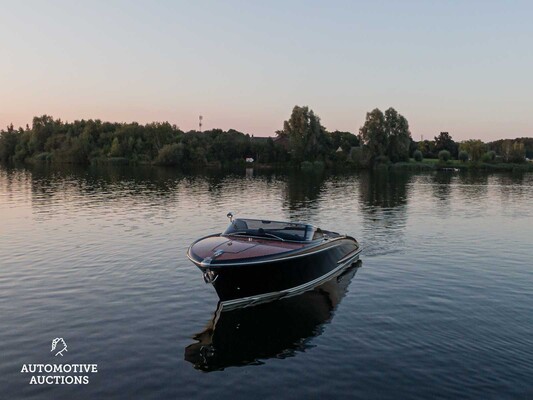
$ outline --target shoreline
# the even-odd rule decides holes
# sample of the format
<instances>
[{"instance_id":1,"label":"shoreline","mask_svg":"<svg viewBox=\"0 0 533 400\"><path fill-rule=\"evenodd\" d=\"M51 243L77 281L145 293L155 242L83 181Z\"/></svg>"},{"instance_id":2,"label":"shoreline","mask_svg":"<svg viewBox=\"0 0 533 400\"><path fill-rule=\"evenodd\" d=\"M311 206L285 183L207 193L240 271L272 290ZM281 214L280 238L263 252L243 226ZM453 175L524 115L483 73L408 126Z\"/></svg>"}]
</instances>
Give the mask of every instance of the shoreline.
<instances>
[{"instance_id":1,"label":"shoreline","mask_svg":"<svg viewBox=\"0 0 533 400\"><path fill-rule=\"evenodd\" d=\"M100 158L84 164L59 161L28 159L23 162L16 162L0 163L0 166L15 167L50 166L108 167L154 167L169 170L194 171L233 170L241 170L252 169L260 171L282 171L287 172L297 170L308 172L330 171L335 172L378 171L405 171L420 172L443 171L453 172L472 171L499 172L533 172L533 162L518 163L486 163L462 162L455 160L444 162L434 159L426 159L419 162L415 161L377 164L371 167L362 167L349 163L326 163L319 161L312 162L304 161L298 165L289 162L281 163L254 163L230 162L225 163L215 162L204 164L193 164L185 166L170 165L160 165L149 162L134 162L125 158L105 159Z\"/></svg>"}]
</instances>

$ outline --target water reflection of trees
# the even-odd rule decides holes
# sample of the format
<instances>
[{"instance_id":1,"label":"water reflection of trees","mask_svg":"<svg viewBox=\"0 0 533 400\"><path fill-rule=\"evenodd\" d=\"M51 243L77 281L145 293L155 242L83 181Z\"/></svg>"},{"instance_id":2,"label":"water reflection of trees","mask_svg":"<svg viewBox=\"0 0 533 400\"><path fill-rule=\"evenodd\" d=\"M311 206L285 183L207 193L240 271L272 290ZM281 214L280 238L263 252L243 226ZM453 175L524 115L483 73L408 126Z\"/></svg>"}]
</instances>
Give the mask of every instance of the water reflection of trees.
<instances>
[{"instance_id":1,"label":"water reflection of trees","mask_svg":"<svg viewBox=\"0 0 533 400\"><path fill-rule=\"evenodd\" d=\"M489 182L490 175L485 172L474 170L459 174L453 185L453 193L452 195L454 203L454 212L461 212L465 219L480 217L486 214L490 206L491 200L489 194L490 187Z\"/></svg>"},{"instance_id":2,"label":"water reflection of trees","mask_svg":"<svg viewBox=\"0 0 533 400\"><path fill-rule=\"evenodd\" d=\"M450 196L452 188L451 184L457 179L454 172L446 171L440 171L432 175L432 183L431 187L433 195L440 203L448 207L450 203Z\"/></svg>"},{"instance_id":3,"label":"water reflection of trees","mask_svg":"<svg viewBox=\"0 0 533 400\"><path fill-rule=\"evenodd\" d=\"M292 171L286 177L286 186L284 192L284 196L283 209L287 211L291 219L304 221L313 219L320 201L326 179L326 175L323 171L319 170L317 171Z\"/></svg>"},{"instance_id":4,"label":"water reflection of trees","mask_svg":"<svg viewBox=\"0 0 533 400\"><path fill-rule=\"evenodd\" d=\"M530 199L533 198L533 174L521 172L514 172L507 174L499 174L491 177L491 181L497 189L497 193L493 193L499 198L503 207L504 213L522 218L531 218L533 215L533 207L523 207L524 204L531 204Z\"/></svg>"},{"instance_id":5,"label":"water reflection of trees","mask_svg":"<svg viewBox=\"0 0 533 400\"><path fill-rule=\"evenodd\" d=\"M352 279L361 263L354 267L349 268L341 275L336 277L317 288L297 296L256 306L228 311L222 311L220 304L204 331L193 336L197 342L185 347L185 359L193 364L194 368L208 372L224 369L231 366L260 365L265 359L291 357L309 348L312 339L322 334L325 324L332 320L336 308L346 293Z\"/></svg>"},{"instance_id":6,"label":"water reflection of trees","mask_svg":"<svg viewBox=\"0 0 533 400\"><path fill-rule=\"evenodd\" d=\"M88 208L104 205L112 212L119 200L122 207L134 206L149 199L153 204L160 206L176 201L178 194L176 189L184 177L182 173L176 170L164 168L141 167L97 166L83 167L71 165L37 165L26 169L18 169L18 173L27 176L31 193L32 209L43 218L54 218L50 205L61 202L63 211L67 209L82 212ZM40 213L41 209L46 212Z\"/></svg>"},{"instance_id":7,"label":"water reflection of trees","mask_svg":"<svg viewBox=\"0 0 533 400\"><path fill-rule=\"evenodd\" d=\"M206 193L213 198L217 198L226 191L235 192L235 181L243 181L242 177L234 172L218 169L184 172L179 169L173 168L142 166L100 166L50 165L42 164L18 170L30 179L31 190L36 203L52 200L56 196L75 198L97 194L103 195L102 200L123 199L127 198L152 196L155 202L159 203L170 200L174 200L180 185L190 191L193 196L199 192ZM262 175L260 179L266 178Z\"/></svg>"},{"instance_id":8,"label":"water reflection of trees","mask_svg":"<svg viewBox=\"0 0 533 400\"><path fill-rule=\"evenodd\" d=\"M407 189L413 175L405 172L387 171L365 171L360 174L360 193L361 203L367 208L369 213L375 212L380 209L391 209L403 206L407 204L409 194Z\"/></svg>"},{"instance_id":9,"label":"water reflection of trees","mask_svg":"<svg viewBox=\"0 0 533 400\"><path fill-rule=\"evenodd\" d=\"M364 171L359 176L360 182L359 186L360 210L363 216L363 235L362 240L365 247L365 254L383 254L401 250L404 239L404 231L407 219L407 206L410 195L410 184L413 175L405 172L389 171Z\"/></svg>"}]
</instances>

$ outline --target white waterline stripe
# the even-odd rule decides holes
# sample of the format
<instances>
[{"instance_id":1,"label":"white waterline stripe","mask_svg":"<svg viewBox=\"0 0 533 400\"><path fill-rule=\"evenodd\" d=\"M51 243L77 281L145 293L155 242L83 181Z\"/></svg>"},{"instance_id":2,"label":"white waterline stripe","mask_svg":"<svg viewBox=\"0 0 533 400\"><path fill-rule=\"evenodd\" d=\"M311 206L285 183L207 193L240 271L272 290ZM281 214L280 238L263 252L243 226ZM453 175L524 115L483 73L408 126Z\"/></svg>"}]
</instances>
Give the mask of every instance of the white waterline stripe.
<instances>
[{"instance_id":1,"label":"white waterline stripe","mask_svg":"<svg viewBox=\"0 0 533 400\"><path fill-rule=\"evenodd\" d=\"M345 262L337 267L326 274L314 280L293 288L287 289L277 292L272 292L264 294L237 299L232 300L222 301L221 303L223 307L229 307L246 303L250 303L271 298L284 297L290 294L294 294L311 288L312 287L317 286L322 282L327 280L337 272L351 262L353 262L358 256L360 251Z\"/></svg>"},{"instance_id":2,"label":"white waterline stripe","mask_svg":"<svg viewBox=\"0 0 533 400\"><path fill-rule=\"evenodd\" d=\"M346 256L342 258L342 259L337 262L338 264L342 263L346 260L349 259L358 254L362 251L362 249L359 245L358 248L353 251Z\"/></svg>"}]
</instances>

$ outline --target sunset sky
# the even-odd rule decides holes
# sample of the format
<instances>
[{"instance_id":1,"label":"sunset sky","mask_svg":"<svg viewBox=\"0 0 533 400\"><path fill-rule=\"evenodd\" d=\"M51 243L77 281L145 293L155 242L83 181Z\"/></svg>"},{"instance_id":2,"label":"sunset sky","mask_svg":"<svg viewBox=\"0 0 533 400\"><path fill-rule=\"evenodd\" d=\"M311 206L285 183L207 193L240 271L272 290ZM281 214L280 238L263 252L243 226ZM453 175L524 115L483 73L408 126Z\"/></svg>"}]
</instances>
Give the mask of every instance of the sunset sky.
<instances>
[{"instance_id":1,"label":"sunset sky","mask_svg":"<svg viewBox=\"0 0 533 400\"><path fill-rule=\"evenodd\" d=\"M288 117L294 105L308 105L319 115L327 129L357 132L367 112L377 107L383 110L392 106L408 119L414 139L431 138L441 131L449 131L455 140L474 138L489 140L533 135L533 2L455 1L181 1L20 1L2 1L0 17L0 126L31 124L32 116L46 114L69 121L89 118L123 122L169 121L184 130L196 129L199 114L204 115L204 128L235 129L258 136L273 135Z\"/></svg>"}]
</instances>

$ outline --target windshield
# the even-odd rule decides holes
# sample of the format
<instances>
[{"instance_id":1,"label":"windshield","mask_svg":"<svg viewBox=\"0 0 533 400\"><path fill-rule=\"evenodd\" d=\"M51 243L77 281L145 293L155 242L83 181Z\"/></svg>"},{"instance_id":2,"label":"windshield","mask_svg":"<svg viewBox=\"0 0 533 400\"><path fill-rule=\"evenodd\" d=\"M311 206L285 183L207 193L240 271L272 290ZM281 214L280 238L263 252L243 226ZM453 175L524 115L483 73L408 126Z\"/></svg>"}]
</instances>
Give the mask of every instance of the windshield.
<instances>
[{"instance_id":1,"label":"windshield","mask_svg":"<svg viewBox=\"0 0 533 400\"><path fill-rule=\"evenodd\" d=\"M315 234L317 230L314 226L300 223L282 222L264 220L244 219L234 219L223 234L226 235L236 235L261 237L291 241L309 241L317 238Z\"/></svg>"}]
</instances>

